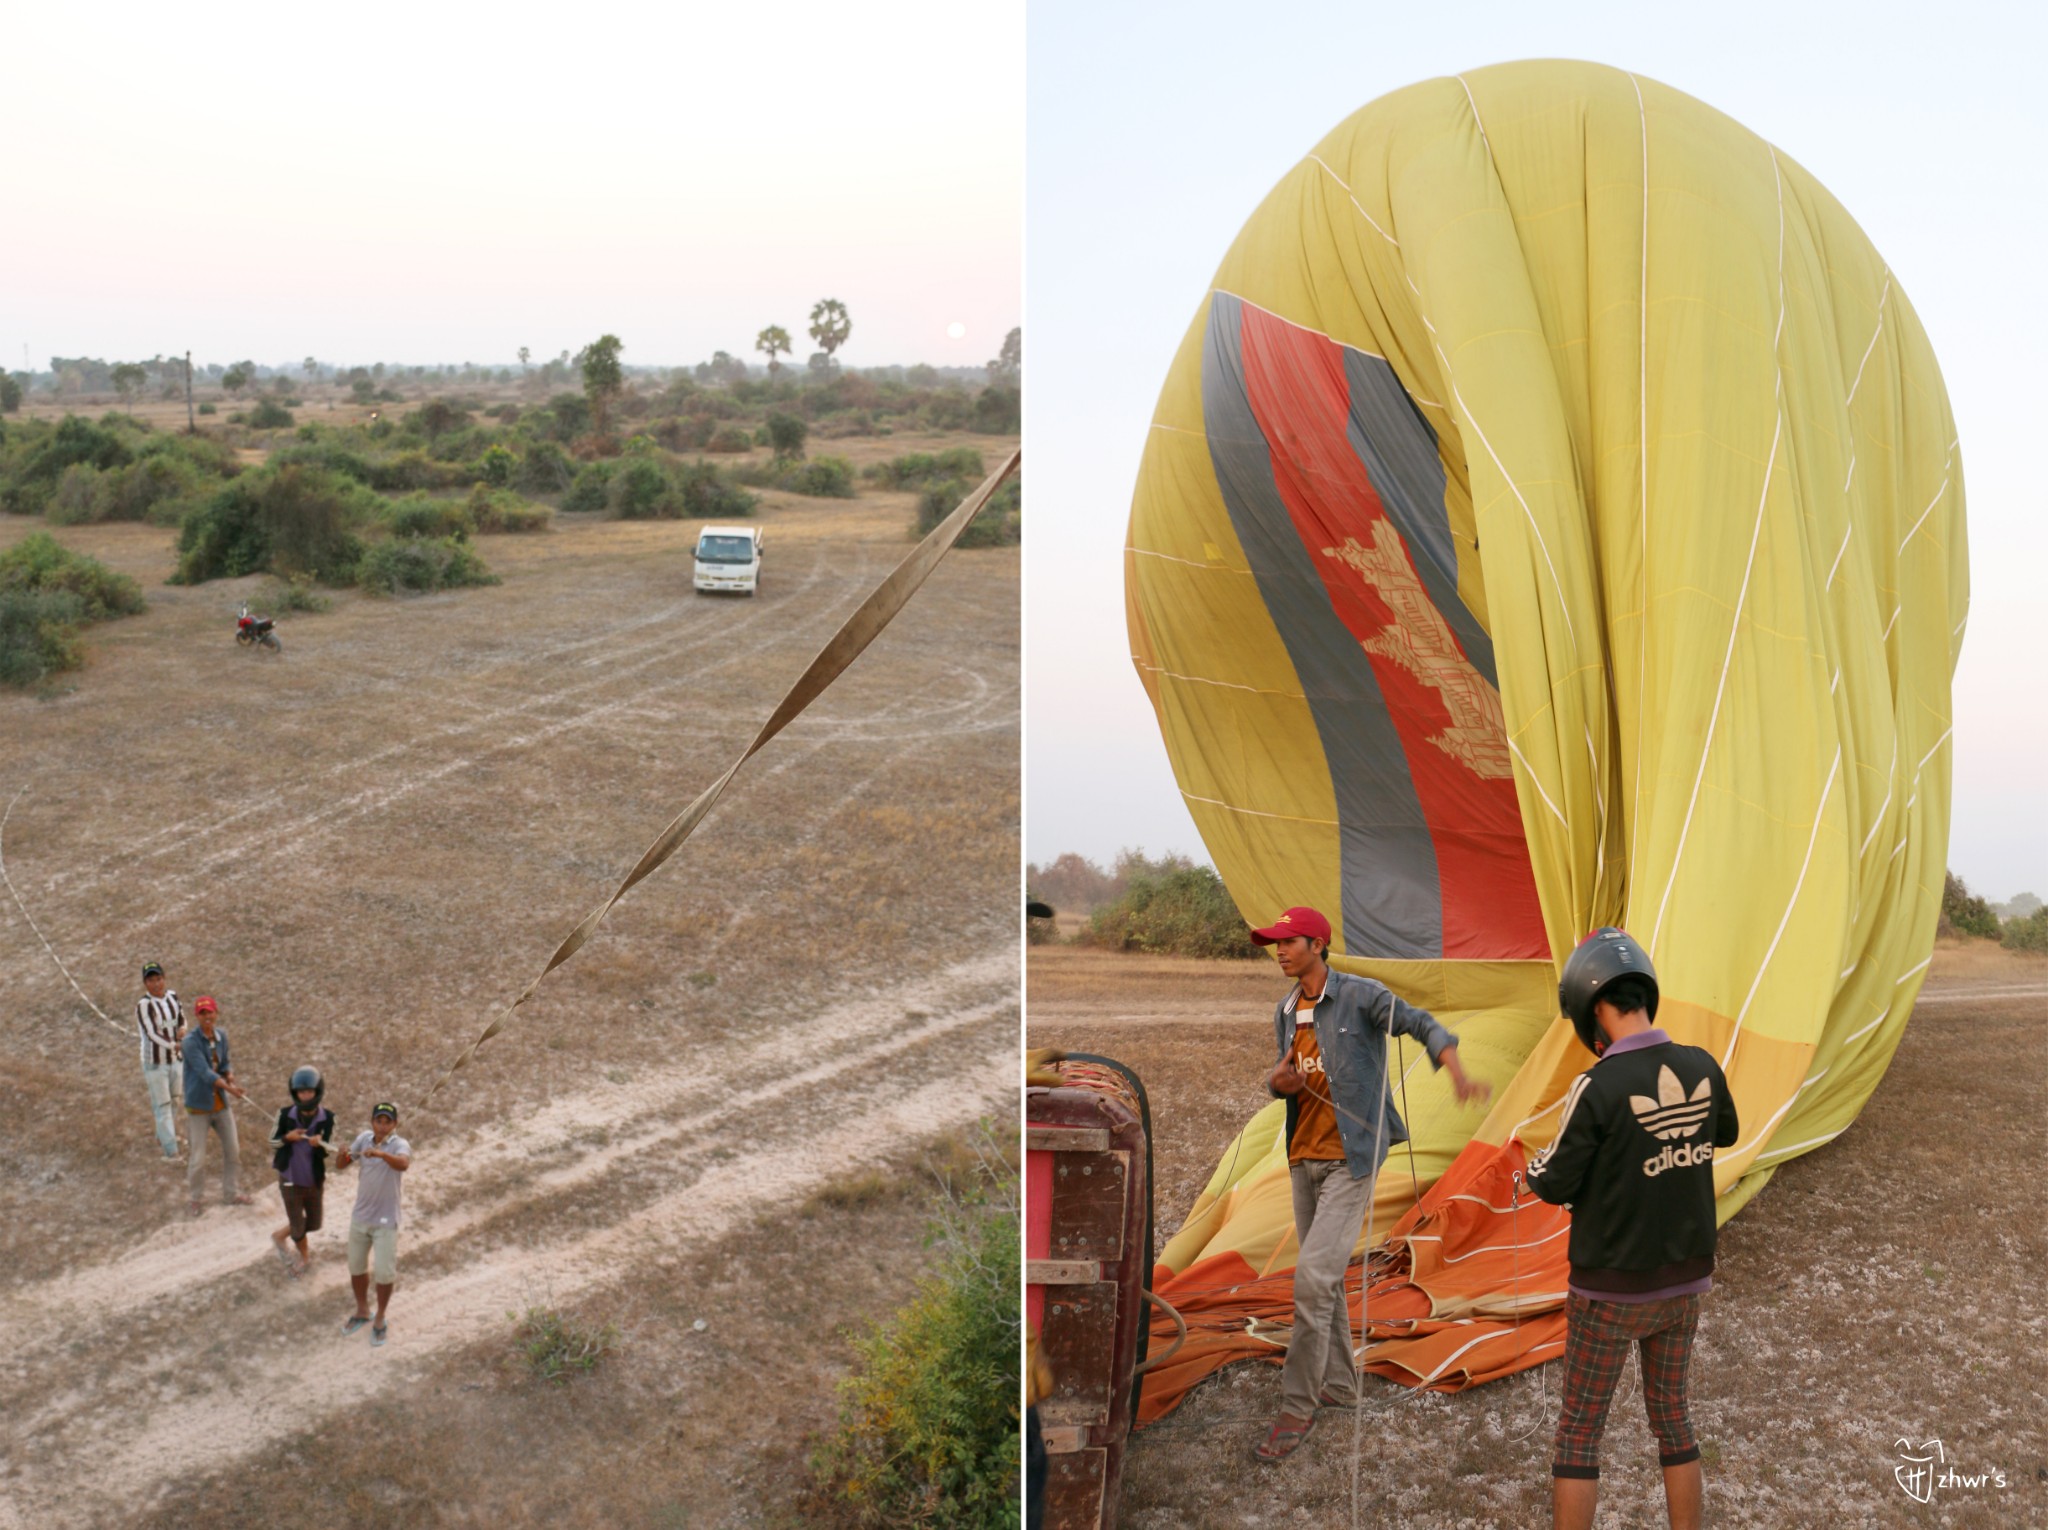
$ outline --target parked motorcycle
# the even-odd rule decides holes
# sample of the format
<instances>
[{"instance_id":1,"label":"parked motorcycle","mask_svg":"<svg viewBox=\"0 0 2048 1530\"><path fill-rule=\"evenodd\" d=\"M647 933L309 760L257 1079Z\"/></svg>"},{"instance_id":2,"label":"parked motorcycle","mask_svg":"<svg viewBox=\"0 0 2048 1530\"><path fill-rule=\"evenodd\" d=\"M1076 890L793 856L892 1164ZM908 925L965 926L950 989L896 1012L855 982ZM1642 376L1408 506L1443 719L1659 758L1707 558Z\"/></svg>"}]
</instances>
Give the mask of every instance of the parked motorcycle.
<instances>
[{"instance_id":1,"label":"parked motorcycle","mask_svg":"<svg viewBox=\"0 0 2048 1530\"><path fill-rule=\"evenodd\" d=\"M252 616L246 603L241 609L236 626L236 642L245 647L262 646L276 653L282 653L281 641L275 631L275 621L271 618Z\"/></svg>"}]
</instances>

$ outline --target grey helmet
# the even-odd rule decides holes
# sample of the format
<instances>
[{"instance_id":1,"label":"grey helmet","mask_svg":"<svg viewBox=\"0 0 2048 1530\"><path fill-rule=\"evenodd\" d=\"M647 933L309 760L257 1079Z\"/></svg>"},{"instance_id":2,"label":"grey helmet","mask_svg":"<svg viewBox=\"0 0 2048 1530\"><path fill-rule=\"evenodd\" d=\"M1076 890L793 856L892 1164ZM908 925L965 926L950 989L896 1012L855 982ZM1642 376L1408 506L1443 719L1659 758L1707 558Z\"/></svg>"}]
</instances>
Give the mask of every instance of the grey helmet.
<instances>
[{"instance_id":1,"label":"grey helmet","mask_svg":"<svg viewBox=\"0 0 2048 1530\"><path fill-rule=\"evenodd\" d=\"M1659 988L1655 970L1645 949L1625 931L1612 927L1601 927L1588 934L1573 951L1564 967L1558 987L1560 1009L1570 1019L1582 1044L1597 1057L1604 1051L1607 1042L1595 1019L1595 1004L1604 989L1622 976L1636 976L1649 985L1648 1015L1654 1021L1658 1005Z\"/></svg>"},{"instance_id":2,"label":"grey helmet","mask_svg":"<svg viewBox=\"0 0 2048 1530\"><path fill-rule=\"evenodd\" d=\"M298 1104L297 1095L300 1090L311 1089L315 1094L313 1108L317 1110L324 1094L324 1083L320 1070L310 1065L304 1065L295 1070L291 1076L289 1086L294 1104Z\"/></svg>"}]
</instances>

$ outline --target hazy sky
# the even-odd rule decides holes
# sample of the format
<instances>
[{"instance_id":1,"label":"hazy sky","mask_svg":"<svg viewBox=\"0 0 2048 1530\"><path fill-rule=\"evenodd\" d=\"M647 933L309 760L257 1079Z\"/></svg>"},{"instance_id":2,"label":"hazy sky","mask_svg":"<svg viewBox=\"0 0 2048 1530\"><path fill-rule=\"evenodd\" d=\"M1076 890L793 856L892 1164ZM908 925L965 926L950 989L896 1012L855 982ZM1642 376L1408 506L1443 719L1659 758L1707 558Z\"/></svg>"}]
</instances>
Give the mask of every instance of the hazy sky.
<instances>
[{"instance_id":1,"label":"hazy sky","mask_svg":"<svg viewBox=\"0 0 2048 1530\"><path fill-rule=\"evenodd\" d=\"M720 348L748 357L762 327L781 323L806 355L809 307L825 295L845 301L855 322L845 362L980 365L1021 317L1022 0L973 5L887 0L856 6L795 0L769 5L481 5L323 6L125 3L9 7L0 59L7 136L0 146L0 366L46 368L53 353L123 359L191 349L196 359L512 362L522 344L543 358L611 331L625 339L628 364L694 363Z\"/></svg>"},{"instance_id":2,"label":"hazy sky","mask_svg":"<svg viewBox=\"0 0 2048 1530\"><path fill-rule=\"evenodd\" d=\"M2048 42L2040 6L1735 3L1706 6L1468 3L1452 7L1373 4L1180 5L1170 12L1029 0L1026 433L1031 446L1033 533L1027 544L1027 855L1041 862L1070 849L1104 860L1125 844L1207 856L1179 800L1150 707L1132 670L1123 620L1121 554L1132 486L1163 374L1231 238L1265 193L1331 126L1368 101L1417 80L1523 57L1578 57L1634 70L1694 95L1768 138L1826 184L1864 228L1911 298L1939 356L1959 426L1967 481L1973 600L1955 696L1956 785L1950 866L1999 900L2027 888L2048 897L2048 621L2048 493L2033 450L2048 428L2048 309L2041 292L2048 195L2040 160L2048 116L2038 70Z\"/></svg>"}]
</instances>

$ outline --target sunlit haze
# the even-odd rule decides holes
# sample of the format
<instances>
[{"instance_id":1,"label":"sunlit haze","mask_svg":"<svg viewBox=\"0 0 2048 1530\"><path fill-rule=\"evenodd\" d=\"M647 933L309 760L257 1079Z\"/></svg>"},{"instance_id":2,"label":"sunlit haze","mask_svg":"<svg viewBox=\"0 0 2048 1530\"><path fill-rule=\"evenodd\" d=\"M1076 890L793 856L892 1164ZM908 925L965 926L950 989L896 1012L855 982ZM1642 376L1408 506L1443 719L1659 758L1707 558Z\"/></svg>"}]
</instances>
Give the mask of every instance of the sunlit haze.
<instances>
[{"instance_id":1,"label":"sunlit haze","mask_svg":"<svg viewBox=\"0 0 2048 1530\"><path fill-rule=\"evenodd\" d=\"M777 323L795 336L801 365L811 304L835 296L854 319L845 363L980 366L1021 316L1022 4L958 6L903 0L870 5L628 6L600 2L570 7L34 6L9 12L0 70L8 117L6 234L0 238L0 366L46 369L53 354L130 360L190 349L196 361L512 364L521 345L540 359L616 332L629 365L683 365L724 350L753 361L756 332Z\"/></svg>"},{"instance_id":2,"label":"sunlit haze","mask_svg":"<svg viewBox=\"0 0 2048 1530\"><path fill-rule=\"evenodd\" d=\"M1208 858L1179 798L1150 707L1132 669L1123 616L1121 549L1146 430L1168 365L1230 240L1267 191L1329 129L1364 103L1418 80L1515 58L1576 57L1627 67L1694 95L1763 135L1820 179L1858 220L1912 300L1940 360L1959 428L1967 485L1973 604L1955 688L1955 783L1950 866L1992 899L2048 890L2048 813L2041 783L2048 738L2041 581L2048 572L2048 497L2032 457L2048 407L2040 362L2048 347L2038 265L2048 234L2038 151L2048 119L2037 77L2048 39L2040 9L1986 4L1821 6L1745 3L1716 7L1467 5L1450 10L1304 3L1276 12L1206 3L1121 19L1069 0L1030 5L1028 299L1032 334L1025 409L1033 459L1034 532L1027 542L1027 855L1041 863L1069 849L1105 860L1126 844Z\"/></svg>"}]
</instances>

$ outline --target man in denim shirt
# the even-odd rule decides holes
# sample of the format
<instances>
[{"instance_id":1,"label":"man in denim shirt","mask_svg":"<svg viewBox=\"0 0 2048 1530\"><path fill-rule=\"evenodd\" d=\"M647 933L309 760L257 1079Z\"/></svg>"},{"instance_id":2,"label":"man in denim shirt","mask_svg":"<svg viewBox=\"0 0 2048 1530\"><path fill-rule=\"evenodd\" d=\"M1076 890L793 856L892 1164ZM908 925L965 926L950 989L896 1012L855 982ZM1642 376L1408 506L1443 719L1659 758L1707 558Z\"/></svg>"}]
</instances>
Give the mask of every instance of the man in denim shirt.
<instances>
[{"instance_id":1,"label":"man in denim shirt","mask_svg":"<svg viewBox=\"0 0 2048 1530\"><path fill-rule=\"evenodd\" d=\"M223 1201L229 1204L248 1204L251 1198L238 1190L238 1145L235 1119L226 1097L247 1098L244 1090L234 1082L227 1033L217 1023L217 1002L203 995L194 1004L195 1029L187 1032L182 1041L182 1062L189 1155L188 1170L189 1214L196 1217L202 1213L201 1188L208 1131L219 1138L222 1161Z\"/></svg>"},{"instance_id":2,"label":"man in denim shirt","mask_svg":"<svg viewBox=\"0 0 2048 1530\"><path fill-rule=\"evenodd\" d=\"M1426 1012L1408 1005L1373 979L1334 971L1325 962L1331 929L1327 919L1313 908L1295 907L1250 938L1274 949L1282 970L1295 984L1273 1014L1278 1060L1268 1077L1269 1089L1288 1100L1286 1132L1298 1249L1293 1326L1282 1378L1282 1412L1255 1454L1260 1461L1277 1462L1293 1452L1309 1434L1318 1407L1355 1408L1358 1390L1344 1273L1361 1233L1377 1175L1391 1144L1409 1139L1387 1083L1386 1037L1397 1032L1423 1042L1434 1066L1448 1069L1459 1102L1487 1098L1490 1087L1465 1076L1457 1057L1457 1039Z\"/></svg>"}]
</instances>

